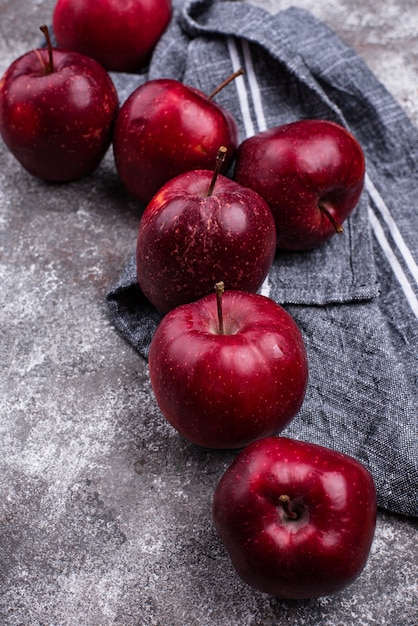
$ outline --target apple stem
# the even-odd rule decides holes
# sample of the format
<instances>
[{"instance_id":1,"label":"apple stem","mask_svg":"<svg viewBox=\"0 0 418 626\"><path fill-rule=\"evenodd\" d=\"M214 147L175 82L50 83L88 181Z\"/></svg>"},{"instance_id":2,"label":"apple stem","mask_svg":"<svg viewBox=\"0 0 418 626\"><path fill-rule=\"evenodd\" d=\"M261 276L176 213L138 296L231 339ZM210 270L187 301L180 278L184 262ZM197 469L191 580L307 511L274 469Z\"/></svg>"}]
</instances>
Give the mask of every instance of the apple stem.
<instances>
[{"instance_id":1,"label":"apple stem","mask_svg":"<svg viewBox=\"0 0 418 626\"><path fill-rule=\"evenodd\" d=\"M340 234L343 232L343 228L341 224L336 220L324 203L320 202L318 206L319 206L319 208L326 216L330 221L335 229L336 233Z\"/></svg>"},{"instance_id":2,"label":"apple stem","mask_svg":"<svg viewBox=\"0 0 418 626\"><path fill-rule=\"evenodd\" d=\"M48 27L44 25L40 27L41 32L44 34L46 40L48 52L48 62L45 66L45 70L47 74L54 72L53 55L52 45Z\"/></svg>"},{"instance_id":3,"label":"apple stem","mask_svg":"<svg viewBox=\"0 0 418 626\"><path fill-rule=\"evenodd\" d=\"M207 100L211 100L225 87L239 76L243 74L244 74L244 70L241 68L232 74L217 87L207 98Z\"/></svg>"},{"instance_id":4,"label":"apple stem","mask_svg":"<svg viewBox=\"0 0 418 626\"><path fill-rule=\"evenodd\" d=\"M285 495L280 495L279 500L283 508L285 515L290 519L297 519L298 516L296 512L291 509L290 504L290 500L289 496Z\"/></svg>"},{"instance_id":5,"label":"apple stem","mask_svg":"<svg viewBox=\"0 0 418 626\"><path fill-rule=\"evenodd\" d=\"M220 281L215 284L216 297L217 301L217 307L219 326L219 334L224 335L223 313L222 304L222 299L224 291L224 282Z\"/></svg>"},{"instance_id":6,"label":"apple stem","mask_svg":"<svg viewBox=\"0 0 418 626\"><path fill-rule=\"evenodd\" d=\"M217 152L216 163L214 171L207 195L208 197L212 195L217 179L225 159L227 151L227 149L225 146L221 146Z\"/></svg>"}]
</instances>

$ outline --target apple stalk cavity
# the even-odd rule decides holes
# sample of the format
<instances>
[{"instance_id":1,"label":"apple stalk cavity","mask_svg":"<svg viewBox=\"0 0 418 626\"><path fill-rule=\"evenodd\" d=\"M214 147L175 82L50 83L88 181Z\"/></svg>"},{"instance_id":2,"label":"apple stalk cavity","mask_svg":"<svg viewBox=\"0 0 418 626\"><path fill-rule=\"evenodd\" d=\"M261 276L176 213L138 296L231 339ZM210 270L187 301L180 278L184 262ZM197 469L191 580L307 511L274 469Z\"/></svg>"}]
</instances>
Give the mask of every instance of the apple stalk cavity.
<instances>
[{"instance_id":1,"label":"apple stalk cavity","mask_svg":"<svg viewBox=\"0 0 418 626\"><path fill-rule=\"evenodd\" d=\"M283 509L284 513L285 513L286 517L292 520L298 519L298 515L295 511L291 509L291 505L289 496L285 495L281 495L278 500Z\"/></svg>"}]
</instances>

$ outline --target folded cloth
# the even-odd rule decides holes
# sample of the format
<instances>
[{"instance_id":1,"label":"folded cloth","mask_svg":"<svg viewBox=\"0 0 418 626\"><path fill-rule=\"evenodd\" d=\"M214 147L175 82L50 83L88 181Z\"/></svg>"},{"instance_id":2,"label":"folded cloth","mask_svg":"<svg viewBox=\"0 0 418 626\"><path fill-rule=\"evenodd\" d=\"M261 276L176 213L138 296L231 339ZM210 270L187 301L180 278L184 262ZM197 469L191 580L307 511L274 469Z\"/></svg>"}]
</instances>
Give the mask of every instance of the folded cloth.
<instances>
[{"instance_id":1,"label":"folded cloth","mask_svg":"<svg viewBox=\"0 0 418 626\"><path fill-rule=\"evenodd\" d=\"M417 393L417 282L418 182L415 169L418 161L418 132L392 97L352 49L340 40L328 27L303 10L292 8L274 15L243 2L192 0L174 12L171 24L157 46L145 76L117 77L116 84L127 93L143 80L165 77L177 79L208 93L240 66L246 73L217 95L217 102L235 114L242 139L266 128L304 118L324 118L343 124L357 137L366 154L367 172L365 190L357 209L345 224L344 232L316 250L298 253L278 252L272 269L261 291L287 308L300 327L306 343L311 373L305 401L299 413L282 434L296 438L311 441L348 453L367 466L375 480L380 507L410 516L418 516ZM150 342L161 316L144 297L137 282L134 252L117 283L108 291L107 302L112 320L124 337L146 358Z\"/></svg>"}]
</instances>

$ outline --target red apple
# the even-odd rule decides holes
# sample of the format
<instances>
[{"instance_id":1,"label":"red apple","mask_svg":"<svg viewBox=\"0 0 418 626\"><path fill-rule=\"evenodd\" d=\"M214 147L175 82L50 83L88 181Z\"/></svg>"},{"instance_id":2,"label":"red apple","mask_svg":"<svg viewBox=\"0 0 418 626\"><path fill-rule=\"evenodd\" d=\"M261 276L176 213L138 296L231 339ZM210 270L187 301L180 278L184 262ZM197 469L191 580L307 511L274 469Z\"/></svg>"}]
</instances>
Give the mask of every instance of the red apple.
<instances>
[{"instance_id":1,"label":"red apple","mask_svg":"<svg viewBox=\"0 0 418 626\"><path fill-rule=\"evenodd\" d=\"M227 291L222 295L222 283L217 285L217 294L213 293L193 303L181 306L168 313L159 324L151 342L149 356L150 379L157 403L168 422L186 439L202 447L224 449L243 447L252 441L281 431L297 413L304 399L308 375L307 355L301 332L293 319L283 308L265 296L237 291Z\"/></svg>"},{"instance_id":2,"label":"red apple","mask_svg":"<svg viewBox=\"0 0 418 626\"><path fill-rule=\"evenodd\" d=\"M269 437L250 445L239 453L222 477L215 491L213 502L213 515L215 526L237 572L246 583L263 592L286 599L305 599L334 594L352 583L364 569L373 539L376 520L376 495L373 480L366 468L349 456L321 446L280 437Z\"/></svg>"},{"instance_id":3,"label":"red apple","mask_svg":"<svg viewBox=\"0 0 418 626\"><path fill-rule=\"evenodd\" d=\"M53 25L55 36L60 47L73 50L87 55L99 62L109 71L130 72L136 71L148 61L154 48L170 21L172 9L171 0L57 0L53 14Z\"/></svg>"},{"instance_id":4,"label":"red apple","mask_svg":"<svg viewBox=\"0 0 418 626\"><path fill-rule=\"evenodd\" d=\"M238 141L238 129L235 121L229 112L218 105L212 98L193 88L171 79L158 79L149 81L135 90L121 107L116 123L113 144L116 168L122 181L130 194L140 202L147 204L162 186L173 177L190 170L212 168L220 145L224 145L228 150L224 168L228 167L233 158Z\"/></svg>"},{"instance_id":5,"label":"red apple","mask_svg":"<svg viewBox=\"0 0 418 626\"><path fill-rule=\"evenodd\" d=\"M277 244L279 248L293 250L311 249L323 243L337 232L342 232L342 225L357 205L364 185L365 160L362 148L353 135L340 125L326 120L301 120L261 132L247 139L240 145L237 155L234 177L237 181L257 191L268 203L275 218L277 230Z\"/></svg>"},{"instance_id":6,"label":"red apple","mask_svg":"<svg viewBox=\"0 0 418 626\"><path fill-rule=\"evenodd\" d=\"M96 61L77 53L52 49L46 27L41 27L48 39L48 48L30 51L13 62L0 80L0 133L6 145L23 167L33 175L49 181L67 181L76 179L91 173L99 164L110 145L113 127L119 106L118 98L114 85L105 70Z\"/></svg>"},{"instance_id":7,"label":"red apple","mask_svg":"<svg viewBox=\"0 0 418 626\"><path fill-rule=\"evenodd\" d=\"M178 176L166 183L149 204L142 215L138 232L136 257L138 282L144 294L157 309L164 313L178 306L198 299L212 292L214 283L223 278L231 289L256 292L261 286L274 260L276 235L273 216L268 206L258 194L219 174L220 160L214 173L208 170L194 170Z\"/></svg>"}]
</instances>

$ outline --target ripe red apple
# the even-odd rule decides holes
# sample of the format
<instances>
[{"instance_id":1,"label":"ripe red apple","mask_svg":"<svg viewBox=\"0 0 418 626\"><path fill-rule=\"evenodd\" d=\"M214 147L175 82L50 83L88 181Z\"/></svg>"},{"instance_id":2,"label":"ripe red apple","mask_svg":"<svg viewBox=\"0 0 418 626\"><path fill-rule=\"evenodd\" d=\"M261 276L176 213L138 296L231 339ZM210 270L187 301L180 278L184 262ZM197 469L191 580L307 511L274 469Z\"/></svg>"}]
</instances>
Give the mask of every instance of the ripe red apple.
<instances>
[{"instance_id":1,"label":"ripe red apple","mask_svg":"<svg viewBox=\"0 0 418 626\"><path fill-rule=\"evenodd\" d=\"M33 175L49 181L67 181L76 179L91 173L99 164L110 145L113 127L119 107L117 92L108 74L96 61L78 53L58 50L52 48L46 27L41 27L48 40L48 48L30 51L13 62L0 80L0 133L6 145L23 167Z\"/></svg>"},{"instance_id":2,"label":"ripe red apple","mask_svg":"<svg viewBox=\"0 0 418 626\"><path fill-rule=\"evenodd\" d=\"M214 283L221 279L226 281L230 289L234 289L255 292L260 288L273 262L275 251L276 234L273 216L268 206L258 194L219 174L223 152L221 148L217 166L214 172L207 170L194 170L178 176L166 183L147 206L142 216L138 232L136 257L138 282L144 294L157 309L164 313L182 304L194 301L212 292Z\"/></svg>"},{"instance_id":3,"label":"ripe red apple","mask_svg":"<svg viewBox=\"0 0 418 626\"><path fill-rule=\"evenodd\" d=\"M85 54L93 58L109 71L130 72L136 71L148 61L154 48L170 21L172 10L171 0L57 0L53 14L53 28L59 46Z\"/></svg>"},{"instance_id":4,"label":"ripe red apple","mask_svg":"<svg viewBox=\"0 0 418 626\"><path fill-rule=\"evenodd\" d=\"M246 583L263 592L286 599L307 599L333 594L343 589L357 578L366 564L374 534L376 519L376 495L373 480L368 470L350 456L310 443L301 442L282 437L269 437L252 444L240 452L221 478L213 497L213 515L215 526L237 572Z\"/></svg>"},{"instance_id":5,"label":"ripe red apple","mask_svg":"<svg viewBox=\"0 0 418 626\"><path fill-rule=\"evenodd\" d=\"M196 169L208 169L213 167L219 146L224 145L228 150L224 168L228 167L233 158L238 141L238 131L236 123L231 114L212 99L201 92L178 81L169 79L157 79L149 81L135 90L121 107L116 123L113 141L113 145L116 168L122 181L130 194L140 202L147 204L162 186L168 181L179 174Z\"/></svg>"},{"instance_id":6,"label":"ripe red apple","mask_svg":"<svg viewBox=\"0 0 418 626\"><path fill-rule=\"evenodd\" d=\"M239 182L250 187L259 193L269 205L275 218L277 230L277 244L279 248L293 250L310 249L320 245L336 233L342 232L342 225L358 203L364 184L365 160L362 148L353 135L340 125L326 120L301 120L261 132L245 140L238 148L234 177Z\"/></svg>"},{"instance_id":7,"label":"ripe red apple","mask_svg":"<svg viewBox=\"0 0 418 626\"><path fill-rule=\"evenodd\" d=\"M222 295L222 282L217 287L217 291L193 303L181 306L168 313L159 324L151 342L149 356L150 379L157 403L168 422L188 440L203 447L225 449L242 447L254 440L281 431L297 413L303 401L307 384L308 366L306 351L301 332L293 319L283 308L265 296L237 291L227 291Z\"/></svg>"}]
</instances>

